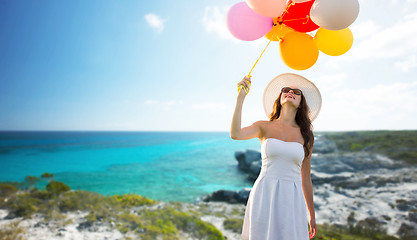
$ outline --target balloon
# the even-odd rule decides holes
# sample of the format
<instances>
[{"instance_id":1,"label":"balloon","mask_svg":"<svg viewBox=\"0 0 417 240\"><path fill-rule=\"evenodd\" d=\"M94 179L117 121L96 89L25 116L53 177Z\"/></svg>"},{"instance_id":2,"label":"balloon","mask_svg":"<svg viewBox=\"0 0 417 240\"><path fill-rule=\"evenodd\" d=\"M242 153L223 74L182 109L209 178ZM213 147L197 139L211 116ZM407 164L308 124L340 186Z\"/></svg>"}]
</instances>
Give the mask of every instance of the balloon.
<instances>
[{"instance_id":1,"label":"balloon","mask_svg":"<svg viewBox=\"0 0 417 240\"><path fill-rule=\"evenodd\" d=\"M291 68L298 70L304 70L309 68L314 65L318 58L319 51L314 41L313 37L305 33L295 32L291 32L286 34L283 39L280 43L280 51L281 57L285 64Z\"/></svg>"},{"instance_id":2,"label":"balloon","mask_svg":"<svg viewBox=\"0 0 417 240\"><path fill-rule=\"evenodd\" d=\"M264 16L272 17L276 17L280 16L285 9L287 5L287 0L246 0L247 3L250 8L256 12Z\"/></svg>"},{"instance_id":3,"label":"balloon","mask_svg":"<svg viewBox=\"0 0 417 240\"><path fill-rule=\"evenodd\" d=\"M248 5L244 2L240 2L231 7L227 15L227 25L229 30L233 36L241 40L250 41L258 39L262 37L272 29L273 25L273 19L269 17L262 16L250 9Z\"/></svg>"},{"instance_id":4,"label":"balloon","mask_svg":"<svg viewBox=\"0 0 417 240\"><path fill-rule=\"evenodd\" d=\"M333 56L338 56L343 54L347 52L351 47L353 43L353 36L351 30L348 28L340 30L335 31L329 30L322 28L320 28L316 33L314 38L317 46L319 50L328 55Z\"/></svg>"},{"instance_id":5,"label":"balloon","mask_svg":"<svg viewBox=\"0 0 417 240\"><path fill-rule=\"evenodd\" d=\"M313 5L310 11L311 20L321 27L330 30L338 30L345 29L355 21L358 15L359 11L359 4L358 0L316 0Z\"/></svg>"},{"instance_id":6,"label":"balloon","mask_svg":"<svg viewBox=\"0 0 417 240\"><path fill-rule=\"evenodd\" d=\"M299 32L308 32L313 31L319 28L319 26L314 23L310 18L310 10L314 2L314 0L312 0L307 2L301 3L291 3L291 4L287 10L287 11L283 13L282 20L284 24Z\"/></svg>"},{"instance_id":7,"label":"balloon","mask_svg":"<svg viewBox=\"0 0 417 240\"><path fill-rule=\"evenodd\" d=\"M277 41L278 41L282 38L288 33L294 31L282 24L277 23L265 36L268 40ZM276 22L275 20L274 22Z\"/></svg>"}]
</instances>

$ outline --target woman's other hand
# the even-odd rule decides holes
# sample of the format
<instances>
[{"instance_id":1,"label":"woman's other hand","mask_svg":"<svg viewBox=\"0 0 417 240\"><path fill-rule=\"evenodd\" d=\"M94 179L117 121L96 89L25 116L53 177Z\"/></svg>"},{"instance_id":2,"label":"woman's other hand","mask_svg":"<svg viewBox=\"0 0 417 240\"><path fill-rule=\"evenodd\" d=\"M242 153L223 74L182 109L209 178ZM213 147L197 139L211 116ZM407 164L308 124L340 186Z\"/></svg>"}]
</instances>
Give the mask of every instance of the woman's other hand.
<instances>
[{"instance_id":1,"label":"woman's other hand","mask_svg":"<svg viewBox=\"0 0 417 240\"><path fill-rule=\"evenodd\" d=\"M312 239L316 236L317 232L317 228L316 223L314 218L312 219L310 219L309 223L310 227L309 234L309 238Z\"/></svg>"}]
</instances>

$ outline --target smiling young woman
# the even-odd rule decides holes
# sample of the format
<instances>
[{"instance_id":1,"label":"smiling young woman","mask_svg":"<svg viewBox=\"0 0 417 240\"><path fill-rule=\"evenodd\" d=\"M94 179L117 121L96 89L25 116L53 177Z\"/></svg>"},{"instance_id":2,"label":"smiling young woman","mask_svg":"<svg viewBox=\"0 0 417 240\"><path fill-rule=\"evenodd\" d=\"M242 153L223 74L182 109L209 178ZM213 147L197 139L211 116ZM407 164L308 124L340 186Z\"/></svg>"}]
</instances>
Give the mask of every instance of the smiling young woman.
<instances>
[{"instance_id":1,"label":"smiling young woman","mask_svg":"<svg viewBox=\"0 0 417 240\"><path fill-rule=\"evenodd\" d=\"M282 239L305 240L313 238L316 234L315 213L313 199L313 190L310 171L311 165L311 157L314 141L311 122L317 117L321 107L321 96L319 91L313 83L301 76L294 74L282 74L272 80L265 89L263 99L264 109L270 121L258 121L247 127L241 128L241 115L243 102L250 86L250 80L246 76L238 85L242 85L244 89L239 91L235 110L232 121L230 133L231 138L237 140L245 140L257 137L261 142L262 165L261 171L251 190L246 209L242 233L243 239L258 240L269 240Z\"/></svg>"}]
</instances>

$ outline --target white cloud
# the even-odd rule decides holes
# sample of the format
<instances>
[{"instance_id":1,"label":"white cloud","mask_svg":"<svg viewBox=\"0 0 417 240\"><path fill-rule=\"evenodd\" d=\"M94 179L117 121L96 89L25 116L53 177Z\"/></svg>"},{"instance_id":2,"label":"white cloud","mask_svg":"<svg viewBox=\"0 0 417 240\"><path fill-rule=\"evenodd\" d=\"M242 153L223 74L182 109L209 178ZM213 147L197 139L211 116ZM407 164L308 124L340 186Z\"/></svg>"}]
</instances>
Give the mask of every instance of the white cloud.
<instances>
[{"instance_id":1,"label":"white cloud","mask_svg":"<svg viewBox=\"0 0 417 240\"><path fill-rule=\"evenodd\" d=\"M205 8L205 12L202 20L205 27L205 30L209 33L213 33L223 39L227 39L237 41L231 34L228 29L226 23L226 17L228 10L231 7L224 7L222 8L214 6L209 6Z\"/></svg>"},{"instance_id":2,"label":"white cloud","mask_svg":"<svg viewBox=\"0 0 417 240\"><path fill-rule=\"evenodd\" d=\"M354 41L359 40L373 35L380 31L381 27L382 26L377 25L374 21L370 20L368 20L355 25L350 28L354 36Z\"/></svg>"},{"instance_id":3,"label":"white cloud","mask_svg":"<svg viewBox=\"0 0 417 240\"><path fill-rule=\"evenodd\" d=\"M401 0L391 0L392 3L395 4L399 3ZM410 3L417 2L417 0L406 0L407 3Z\"/></svg>"},{"instance_id":4,"label":"white cloud","mask_svg":"<svg viewBox=\"0 0 417 240\"><path fill-rule=\"evenodd\" d=\"M147 13L144 17L147 22L149 26L155 29L159 32L162 32L164 28L164 23L167 21L163 19L161 19L158 15L150 13L148 15Z\"/></svg>"},{"instance_id":5,"label":"white cloud","mask_svg":"<svg viewBox=\"0 0 417 240\"><path fill-rule=\"evenodd\" d=\"M403 61L399 61L395 63L395 67L404 72L406 72L413 68L417 66L417 59L416 55L412 55L408 57L409 58Z\"/></svg>"},{"instance_id":6,"label":"white cloud","mask_svg":"<svg viewBox=\"0 0 417 240\"><path fill-rule=\"evenodd\" d=\"M400 82L389 84L380 84L370 88L359 88L340 90L332 94L330 99L323 102L322 112L318 118L315 126L319 130L350 130L373 129L414 129L417 127L415 121L417 117L417 81L412 82Z\"/></svg>"},{"instance_id":7,"label":"white cloud","mask_svg":"<svg viewBox=\"0 0 417 240\"><path fill-rule=\"evenodd\" d=\"M358 41L346 55L345 59L349 58L354 60L363 59L372 59L379 58L381 59L401 57L412 52L416 52L417 50L417 32L417 12L404 17L393 25L385 28L380 27L370 21L364 23L364 25L381 30L377 31L369 29L375 33L371 36L364 37L362 41ZM363 31L360 29L364 26L359 26L359 34L364 36Z\"/></svg>"},{"instance_id":8,"label":"white cloud","mask_svg":"<svg viewBox=\"0 0 417 240\"><path fill-rule=\"evenodd\" d=\"M313 79L311 79L320 90L322 93L326 92L330 92L333 90L338 88L344 83L348 76L347 73L338 73L338 74L318 76Z\"/></svg>"}]
</instances>

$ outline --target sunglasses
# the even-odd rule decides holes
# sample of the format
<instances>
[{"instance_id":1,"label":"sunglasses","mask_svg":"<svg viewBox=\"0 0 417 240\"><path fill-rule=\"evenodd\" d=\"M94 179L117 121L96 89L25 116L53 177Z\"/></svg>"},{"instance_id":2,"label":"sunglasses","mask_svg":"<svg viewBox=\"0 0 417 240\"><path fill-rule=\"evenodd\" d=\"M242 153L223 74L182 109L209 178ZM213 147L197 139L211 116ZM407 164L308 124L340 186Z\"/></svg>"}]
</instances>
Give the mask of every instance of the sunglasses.
<instances>
[{"instance_id":1,"label":"sunglasses","mask_svg":"<svg viewBox=\"0 0 417 240\"><path fill-rule=\"evenodd\" d=\"M282 91L280 92L287 93L292 90L295 95L301 95L302 93L303 92L299 89L293 89L289 87L284 87L280 90Z\"/></svg>"}]
</instances>

